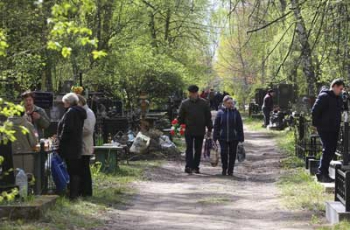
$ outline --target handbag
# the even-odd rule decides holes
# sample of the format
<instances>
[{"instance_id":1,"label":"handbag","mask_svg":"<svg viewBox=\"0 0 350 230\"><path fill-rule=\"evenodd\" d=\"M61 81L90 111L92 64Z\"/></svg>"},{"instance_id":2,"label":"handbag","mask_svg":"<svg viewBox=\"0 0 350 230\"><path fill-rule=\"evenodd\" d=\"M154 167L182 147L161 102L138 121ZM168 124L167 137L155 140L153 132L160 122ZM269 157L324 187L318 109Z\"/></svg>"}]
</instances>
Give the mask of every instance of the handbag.
<instances>
[{"instance_id":1,"label":"handbag","mask_svg":"<svg viewBox=\"0 0 350 230\"><path fill-rule=\"evenodd\" d=\"M243 162L245 160L246 156L245 149L243 143L239 143L237 147L237 157L236 157L238 161L239 162Z\"/></svg>"},{"instance_id":2,"label":"handbag","mask_svg":"<svg viewBox=\"0 0 350 230\"><path fill-rule=\"evenodd\" d=\"M65 190L70 180L66 165L59 155L56 153L54 153L51 159L51 172L53 180L56 186L56 190L58 191L62 191Z\"/></svg>"},{"instance_id":3,"label":"handbag","mask_svg":"<svg viewBox=\"0 0 350 230\"><path fill-rule=\"evenodd\" d=\"M204 158L210 158L210 156L211 154L210 155L212 148L213 150L214 145L213 144L213 140L210 138L206 138L205 141L203 154Z\"/></svg>"},{"instance_id":4,"label":"handbag","mask_svg":"<svg viewBox=\"0 0 350 230\"><path fill-rule=\"evenodd\" d=\"M217 145L217 144L214 143L213 146L213 150L210 155L210 162L212 167L216 167L218 165L219 161L219 149Z\"/></svg>"}]
</instances>

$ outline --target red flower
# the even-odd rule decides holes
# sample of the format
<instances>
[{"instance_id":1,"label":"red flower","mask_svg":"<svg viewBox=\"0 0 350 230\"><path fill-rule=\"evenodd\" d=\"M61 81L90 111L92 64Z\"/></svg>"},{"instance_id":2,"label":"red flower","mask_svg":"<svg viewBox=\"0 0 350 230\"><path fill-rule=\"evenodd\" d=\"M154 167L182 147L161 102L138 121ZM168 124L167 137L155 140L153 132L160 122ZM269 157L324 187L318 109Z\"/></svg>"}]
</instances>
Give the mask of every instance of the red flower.
<instances>
[{"instance_id":1,"label":"red flower","mask_svg":"<svg viewBox=\"0 0 350 230\"><path fill-rule=\"evenodd\" d=\"M180 131L180 135L183 136L185 132L182 128Z\"/></svg>"},{"instance_id":2,"label":"red flower","mask_svg":"<svg viewBox=\"0 0 350 230\"><path fill-rule=\"evenodd\" d=\"M181 124L181 128L185 129L186 128L186 124Z\"/></svg>"},{"instance_id":3,"label":"red flower","mask_svg":"<svg viewBox=\"0 0 350 230\"><path fill-rule=\"evenodd\" d=\"M170 133L173 137L175 134L175 130L171 130Z\"/></svg>"},{"instance_id":4,"label":"red flower","mask_svg":"<svg viewBox=\"0 0 350 230\"><path fill-rule=\"evenodd\" d=\"M172 122L172 125L174 125L178 124L178 120L176 119L175 118Z\"/></svg>"}]
</instances>

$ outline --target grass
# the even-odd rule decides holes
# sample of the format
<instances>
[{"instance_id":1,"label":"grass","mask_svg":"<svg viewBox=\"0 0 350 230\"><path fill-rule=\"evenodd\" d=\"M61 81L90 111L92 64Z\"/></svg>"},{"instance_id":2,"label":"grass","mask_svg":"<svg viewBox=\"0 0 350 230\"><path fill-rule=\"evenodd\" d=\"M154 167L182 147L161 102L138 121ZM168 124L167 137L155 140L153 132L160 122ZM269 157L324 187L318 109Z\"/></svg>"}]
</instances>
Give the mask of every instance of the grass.
<instances>
[{"instance_id":1,"label":"grass","mask_svg":"<svg viewBox=\"0 0 350 230\"><path fill-rule=\"evenodd\" d=\"M59 198L55 206L44 214L44 217L37 221L28 222L22 221L17 221L1 220L0 225L0 230L35 230L40 229L49 230L53 229L57 230L61 230L81 228L85 228L89 229L103 225L107 211L127 203L136 191L130 184L135 181L143 180L143 173L147 168L156 167L161 163L156 161L142 161L138 162L131 162L130 165L120 165L120 167L114 175L101 173L97 167L92 168L93 179L94 183L94 196L86 199L80 199L75 202L71 202L67 199L63 197Z\"/></svg>"},{"instance_id":2,"label":"grass","mask_svg":"<svg viewBox=\"0 0 350 230\"><path fill-rule=\"evenodd\" d=\"M230 200L232 199L230 199L226 197L209 197L211 198L207 198L199 200L198 199L198 203L205 205L216 204L224 204L232 201Z\"/></svg>"},{"instance_id":3,"label":"grass","mask_svg":"<svg viewBox=\"0 0 350 230\"><path fill-rule=\"evenodd\" d=\"M333 200L333 195L326 193L324 188L320 184L316 183L314 179L304 168L304 160L295 156L294 149L294 135L292 131L285 130L287 131L282 131L275 135L278 147L283 152L285 157L281 161L282 167L286 170L282 177L279 179L278 185L281 189L285 204L287 208L298 210L307 210L312 211L319 215L325 211L325 200Z\"/></svg>"},{"instance_id":4,"label":"grass","mask_svg":"<svg viewBox=\"0 0 350 230\"><path fill-rule=\"evenodd\" d=\"M319 225L321 221L320 218L325 216L325 201L333 200L335 195L326 193L324 188L320 184L316 183L314 179L304 168L304 161L295 156L294 147L294 135L292 131L281 131L273 135L277 142L278 147L284 154L285 158L283 158L281 162L285 172L278 182L278 187L282 190L283 202L286 207L295 210L306 210L311 211L314 213L310 221L315 225ZM319 227L320 230L346 230L350 229L350 222L345 221L331 227Z\"/></svg>"},{"instance_id":5,"label":"grass","mask_svg":"<svg viewBox=\"0 0 350 230\"><path fill-rule=\"evenodd\" d=\"M248 130L257 131L267 131L267 129L262 127L263 123L263 120L249 117L245 117L242 119L244 119L243 121L244 125L248 127L250 129Z\"/></svg>"}]
</instances>

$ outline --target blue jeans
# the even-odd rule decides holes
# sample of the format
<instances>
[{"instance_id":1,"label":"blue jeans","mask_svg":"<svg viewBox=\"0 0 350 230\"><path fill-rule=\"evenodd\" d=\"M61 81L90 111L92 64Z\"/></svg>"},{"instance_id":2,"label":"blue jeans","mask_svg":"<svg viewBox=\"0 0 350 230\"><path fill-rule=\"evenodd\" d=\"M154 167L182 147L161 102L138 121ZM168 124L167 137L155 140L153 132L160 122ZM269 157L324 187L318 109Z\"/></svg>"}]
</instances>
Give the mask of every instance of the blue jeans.
<instances>
[{"instance_id":1,"label":"blue jeans","mask_svg":"<svg viewBox=\"0 0 350 230\"><path fill-rule=\"evenodd\" d=\"M199 169L200 162L201 158L202 148L204 137L205 136L195 136L186 134L185 136L186 144L186 168L197 169ZM193 153L194 151L194 155L193 157Z\"/></svg>"},{"instance_id":2,"label":"blue jeans","mask_svg":"<svg viewBox=\"0 0 350 230\"><path fill-rule=\"evenodd\" d=\"M319 174L328 175L329 175L329 168L331 160L334 158L336 150L339 132L330 132L317 130L321 139L323 149L322 152L322 156L320 160L320 163L318 171L319 171Z\"/></svg>"},{"instance_id":3,"label":"blue jeans","mask_svg":"<svg viewBox=\"0 0 350 230\"><path fill-rule=\"evenodd\" d=\"M237 151L238 141L232 141L228 142L226 141L220 140L221 154L222 167L223 171L229 170L228 171L228 173L231 174L233 173L234 167L235 162L236 158Z\"/></svg>"}]
</instances>

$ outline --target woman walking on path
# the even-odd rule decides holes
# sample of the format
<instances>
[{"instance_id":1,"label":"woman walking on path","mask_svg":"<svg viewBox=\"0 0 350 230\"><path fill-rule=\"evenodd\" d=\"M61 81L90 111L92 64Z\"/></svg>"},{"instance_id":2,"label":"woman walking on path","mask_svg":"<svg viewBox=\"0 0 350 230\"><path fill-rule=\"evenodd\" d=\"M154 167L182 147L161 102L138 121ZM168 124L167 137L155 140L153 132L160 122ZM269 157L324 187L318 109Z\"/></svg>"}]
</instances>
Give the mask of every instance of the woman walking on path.
<instances>
[{"instance_id":1,"label":"woman walking on path","mask_svg":"<svg viewBox=\"0 0 350 230\"><path fill-rule=\"evenodd\" d=\"M214 142L219 141L221 148L222 172L223 176L227 175L233 176L234 166L236 157L238 142L244 142L243 124L241 116L239 112L235 107L235 101L229 96L225 96L223 100L223 109L218 112L214 124L214 133L213 138Z\"/></svg>"}]
</instances>

